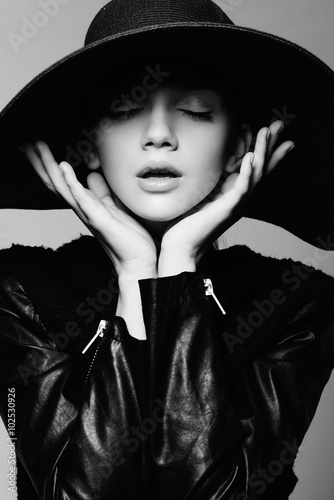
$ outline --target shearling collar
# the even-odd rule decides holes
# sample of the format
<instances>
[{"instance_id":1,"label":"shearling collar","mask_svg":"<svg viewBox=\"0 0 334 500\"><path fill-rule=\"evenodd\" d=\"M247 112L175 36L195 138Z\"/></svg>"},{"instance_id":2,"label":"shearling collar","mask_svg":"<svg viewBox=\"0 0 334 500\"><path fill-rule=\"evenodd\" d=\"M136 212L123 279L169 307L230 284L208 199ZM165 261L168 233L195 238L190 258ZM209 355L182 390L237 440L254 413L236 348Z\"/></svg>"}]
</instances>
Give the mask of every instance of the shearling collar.
<instances>
[{"instance_id":1,"label":"shearling collar","mask_svg":"<svg viewBox=\"0 0 334 500\"><path fill-rule=\"evenodd\" d=\"M211 278L216 295L228 314L223 317L212 301L210 307L222 338L226 354L236 369L240 369L271 345L287 325L302 315L304 321L312 321L328 304L329 296L333 297L334 279L314 269L289 259L280 259L265 257L243 245L237 245L220 251L208 250L197 269L206 278ZM80 328L80 335L73 338L65 348L80 358L82 349L94 334L100 319L111 319L115 313L118 293L117 278L112 263L94 237L82 236L76 240L65 244L55 251L49 248L14 245L0 253L3 264L1 274L3 279L11 275L21 283L45 327L55 333L64 331L65 325L74 321Z\"/></svg>"}]
</instances>

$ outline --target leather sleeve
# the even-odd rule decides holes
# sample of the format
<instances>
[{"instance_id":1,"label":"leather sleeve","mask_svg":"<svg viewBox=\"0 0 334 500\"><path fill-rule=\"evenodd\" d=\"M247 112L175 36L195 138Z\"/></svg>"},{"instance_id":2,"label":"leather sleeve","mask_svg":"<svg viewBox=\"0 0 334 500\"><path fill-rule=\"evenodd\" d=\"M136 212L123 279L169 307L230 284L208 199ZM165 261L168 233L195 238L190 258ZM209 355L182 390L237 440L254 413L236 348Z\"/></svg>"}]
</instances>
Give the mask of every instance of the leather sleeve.
<instances>
[{"instance_id":1,"label":"leather sleeve","mask_svg":"<svg viewBox=\"0 0 334 500\"><path fill-rule=\"evenodd\" d=\"M322 390L333 364L333 332L332 301L322 306L320 322L317 312L321 306L313 304L312 314L300 315L283 328L280 341L264 356L256 360L239 374L235 386L229 385L219 327L214 324L200 273L183 273L177 276L140 282L144 317L148 339L145 343L129 336L123 318L115 317L105 337L100 343L79 406L71 397L71 388L76 382L77 373L75 360L53 344L21 287L15 284L0 299L0 373L2 417L6 420L7 387L16 387L17 408L16 421L18 452L41 498L50 500L130 498L160 500L243 500L263 497L283 466L290 464L313 415Z\"/></svg>"},{"instance_id":2,"label":"leather sleeve","mask_svg":"<svg viewBox=\"0 0 334 500\"><path fill-rule=\"evenodd\" d=\"M140 387L142 343L128 335L124 320L116 316L99 346L79 405L70 397L77 382L77 363L66 353L58 349L49 338L24 291L20 285L12 281L6 285L6 292L0 295L0 366L1 414L6 426L7 418L7 400L8 388L15 387L16 409L16 449L41 499L76 500L106 499L122 491L126 497L146 498L142 494L147 473L142 441L138 438L130 440L132 429L139 428L142 417L136 389Z\"/></svg>"},{"instance_id":3,"label":"leather sleeve","mask_svg":"<svg viewBox=\"0 0 334 500\"><path fill-rule=\"evenodd\" d=\"M334 362L334 339L333 294L307 304L283 327L277 342L272 348L240 372L234 385L226 381L232 379L227 371L230 367L221 340L224 324L224 315L218 325L213 325L212 310L215 306L205 294L202 277L199 273L183 273L178 276L142 283L143 300L151 353L151 387L152 399L159 398L165 406L162 423L152 435L154 498L166 499L241 500L263 498L288 498L288 491L283 484L279 494L277 482L292 465L299 446L314 414L324 386L329 378Z\"/></svg>"}]
</instances>

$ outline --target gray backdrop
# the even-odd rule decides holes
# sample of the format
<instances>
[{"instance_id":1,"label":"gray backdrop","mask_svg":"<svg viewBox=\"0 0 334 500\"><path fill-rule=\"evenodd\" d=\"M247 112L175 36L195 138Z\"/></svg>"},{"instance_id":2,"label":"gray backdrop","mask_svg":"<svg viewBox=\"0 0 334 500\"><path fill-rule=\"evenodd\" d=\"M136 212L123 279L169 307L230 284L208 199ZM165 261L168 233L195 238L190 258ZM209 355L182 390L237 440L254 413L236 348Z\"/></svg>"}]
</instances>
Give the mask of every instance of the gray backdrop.
<instances>
[{"instance_id":1,"label":"gray backdrop","mask_svg":"<svg viewBox=\"0 0 334 500\"><path fill-rule=\"evenodd\" d=\"M0 109L4 106L22 87L38 73L61 57L81 46L88 24L99 8L105 4L107 0L18 0L12 1L0 0L1 11L0 22L0 59L2 67L0 85ZM330 67L334 68L334 0L222 0L215 0L236 23L274 33L298 43L323 59ZM334 448L332 437L334 429L333 421L334 407L333 376L325 389L315 418L299 452L295 469L300 481L292 496L291 500L332 500L334 488L333 470ZM89 234L87 230L70 211L56 211L44 212L4 210L0 212L0 248L9 247L13 242L31 245L42 245L55 247L81 234ZM323 252L315 252L314 248L283 230L268 224L247 219L243 219L226 233L227 244L246 244L256 251L281 258L290 257L323 270L334 277L334 256ZM11 500L16 496L7 489L8 458L7 433L1 424L0 429L0 499ZM30 21L39 25L37 29L32 29L23 40L18 38ZM39 12L50 12L45 17Z\"/></svg>"}]
</instances>

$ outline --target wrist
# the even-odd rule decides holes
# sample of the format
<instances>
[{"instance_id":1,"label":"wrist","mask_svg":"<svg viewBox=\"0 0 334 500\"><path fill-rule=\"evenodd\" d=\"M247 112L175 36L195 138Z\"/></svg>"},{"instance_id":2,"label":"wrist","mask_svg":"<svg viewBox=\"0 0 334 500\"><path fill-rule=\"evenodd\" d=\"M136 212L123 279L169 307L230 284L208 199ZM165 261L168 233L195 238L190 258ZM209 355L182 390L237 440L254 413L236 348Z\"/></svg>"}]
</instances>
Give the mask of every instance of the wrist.
<instances>
[{"instance_id":1,"label":"wrist","mask_svg":"<svg viewBox=\"0 0 334 500\"><path fill-rule=\"evenodd\" d=\"M122 317L126 323L129 334L133 337L142 340L146 339L145 325L144 325L142 312L140 290L138 281L146 276L145 272L142 277L134 276L132 274L124 274L119 277L118 282L119 290L118 301L116 309L116 316Z\"/></svg>"},{"instance_id":2,"label":"wrist","mask_svg":"<svg viewBox=\"0 0 334 500\"><path fill-rule=\"evenodd\" d=\"M190 256L183 254L179 252L169 252L161 250L158 263L158 277L163 277L177 275L183 272L196 272L196 263L194 258Z\"/></svg>"},{"instance_id":3,"label":"wrist","mask_svg":"<svg viewBox=\"0 0 334 500\"><path fill-rule=\"evenodd\" d=\"M148 267L150 268L135 269L123 268L117 271L118 276L118 280L119 286L123 285L127 285L132 283L137 282L142 279L148 279L157 277L157 271L156 267Z\"/></svg>"}]
</instances>

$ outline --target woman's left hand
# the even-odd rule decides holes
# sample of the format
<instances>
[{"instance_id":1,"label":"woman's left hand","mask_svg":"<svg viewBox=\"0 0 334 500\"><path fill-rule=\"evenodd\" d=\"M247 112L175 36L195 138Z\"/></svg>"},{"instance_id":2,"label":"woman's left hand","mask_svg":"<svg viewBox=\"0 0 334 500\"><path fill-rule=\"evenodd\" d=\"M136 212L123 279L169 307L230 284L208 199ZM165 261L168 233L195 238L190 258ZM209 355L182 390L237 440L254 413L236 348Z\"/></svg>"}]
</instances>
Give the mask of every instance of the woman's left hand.
<instances>
[{"instance_id":1,"label":"woman's left hand","mask_svg":"<svg viewBox=\"0 0 334 500\"><path fill-rule=\"evenodd\" d=\"M268 127L262 128L257 135L254 153L247 153L242 160L240 172L229 175L214 199L198 206L186 213L180 220L169 227L163 236L159 261L159 277L184 271L195 271L197 263L208 247L213 242L239 219L243 216L244 211L254 189L261 179L270 173L284 158L294 145L293 141L287 141L276 147L278 136L283 124L279 121L275 121Z\"/></svg>"}]
</instances>

